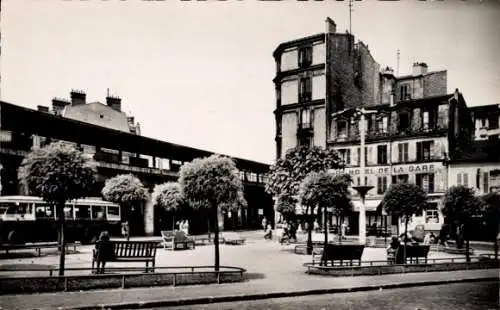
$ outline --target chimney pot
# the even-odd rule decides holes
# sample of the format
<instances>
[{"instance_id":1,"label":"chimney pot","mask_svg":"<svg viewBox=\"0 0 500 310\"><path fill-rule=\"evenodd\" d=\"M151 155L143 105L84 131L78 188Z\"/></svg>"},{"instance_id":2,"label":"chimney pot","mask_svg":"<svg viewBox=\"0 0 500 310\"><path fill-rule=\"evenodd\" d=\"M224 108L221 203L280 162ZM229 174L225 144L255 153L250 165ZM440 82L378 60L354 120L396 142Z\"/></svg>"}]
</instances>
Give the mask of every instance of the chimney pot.
<instances>
[{"instance_id":1,"label":"chimney pot","mask_svg":"<svg viewBox=\"0 0 500 310\"><path fill-rule=\"evenodd\" d=\"M72 90L70 94L71 96L71 104L72 106L86 104L86 96L85 92L82 91Z\"/></svg>"},{"instance_id":2,"label":"chimney pot","mask_svg":"<svg viewBox=\"0 0 500 310\"><path fill-rule=\"evenodd\" d=\"M422 75L427 73L428 72L428 68L427 64L422 62L423 63L416 62L414 63L413 64L413 68L412 72L414 76Z\"/></svg>"},{"instance_id":3,"label":"chimney pot","mask_svg":"<svg viewBox=\"0 0 500 310\"><path fill-rule=\"evenodd\" d=\"M326 20L326 32L332 34L336 33L336 23L329 17L327 17Z\"/></svg>"},{"instance_id":4,"label":"chimney pot","mask_svg":"<svg viewBox=\"0 0 500 310\"><path fill-rule=\"evenodd\" d=\"M109 96L106 97L106 102L108 106L109 106L114 110L121 112L121 98L117 97Z\"/></svg>"}]
</instances>

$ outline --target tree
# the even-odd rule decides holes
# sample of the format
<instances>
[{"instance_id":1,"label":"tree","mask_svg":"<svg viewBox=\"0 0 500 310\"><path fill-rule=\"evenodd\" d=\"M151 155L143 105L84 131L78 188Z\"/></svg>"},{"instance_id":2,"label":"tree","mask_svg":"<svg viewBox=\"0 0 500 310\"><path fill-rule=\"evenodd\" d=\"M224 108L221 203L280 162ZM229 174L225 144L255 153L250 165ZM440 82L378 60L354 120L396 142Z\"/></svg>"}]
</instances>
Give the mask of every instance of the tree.
<instances>
[{"instance_id":1,"label":"tree","mask_svg":"<svg viewBox=\"0 0 500 310\"><path fill-rule=\"evenodd\" d=\"M470 220L472 216L479 215L482 205L482 201L474 195L473 189L461 186L453 186L448 189L443 198L443 207L442 212L445 217L445 221L451 225L452 231L456 232L456 238L457 248L461 248L464 238L466 242L466 258L468 263L470 261L469 248L469 237L468 228L470 224Z\"/></svg>"},{"instance_id":2,"label":"tree","mask_svg":"<svg viewBox=\"0 0 500 310\"><path fill-rule=\"evenodd\" d=\"M291 205L297 199L299 192L300 184L309 173L314 172L325 172L331 169L338 169L343 168L342 161L338 154L338 152L331 148L324 149L320 147L314 147L310 148L305 146L289 150L286 154L284 158L277 160L276 164L271 166L266 187L266 191L276 197L278 202L286 202L286 204L280 203L277 204L278 209L284 206L288 212L292 210ZM309 215L307 211L311 207L306 207L306 212L309 232L308 236L308 244L311 244L308 248L308 254L312 254L312 246L311 233L314 217L312 210ZM295 206L292 211L295 213Z\"/></svg>"},{"instance_id":3,"label":"tree","mask_svg":"<svg viewBox=\"0 0 500 310\"><path fill-rule=\"evenodd\" d=\"M185 201L180 184L176 182L169 182L157 185L156 185L153 191L152 198L153 202L158 206L162 207L167 211L173 213L172 221L172 226L175 231L175 213L179 211L181 208L186 206Z\"/></svg>"},{"instance_id":4,"label":"tree","mask_svg":"<svg viewBox=\"0 0 500 310\"><path fill-rule=\"evenodd\" d=\"M18 172L18 177L27 190L30 194L42 197L46 202L55 206L58 220L59 228L60 266L59 271L59 275L64 275L65 263L65 220L64 207L67 201L84 197L88 195L91 187L95 181L96 169L95 162L71 145L63 142L56 142L44 147L30 152L23 160Z\"/></svg>"},{"instance_id":5,"label":"tree","mask_svg":"<svg viewBox=\"0 0 500 310\"><path fill-rule=\"evenodd\" d=\"M406 250L408 226L408 222L412 215L423 211L427 206L427 195L422 189L422 188L414 184L408 183L393 184L385 194L381 203L386 212L399 217L403 217L405 221L404 244L404 250L403 259L406 264Z\"/></svg>"},{"instance_id":6,"label":"tree","mask_svg":"<svg viewBox=\"0 0 500 310\"><path fill-rule=\"evenodd\" d=\"M121 206L122 214L122 220L129 221L130 213L137 208L143 203L147 201L149 197L147 189L143 185L141 181L135 176L131 174L122 174L106 180L105 185L102 190L103 197L107 200L118 204Z\"/></svg>"},{"instance_id":7,"label":"tree","mask_svg":"<svg viewBox=\"0 0 500 310\"><path fill-rule=\"evenodd\" d=\"M308 207L312 210L317 206L319 211L323 210L326 216L328 206L333 207L337 214L341 213L351 208L350 197L348 189L352 179L349 175L338 175L336 176L327 172L312 172L305 178L301 184L299 194L301 204ZM326 251L328 242L327 217L324 215L324 251ZM312 243L308 243L307 247L312 249ZM312 232L309 229L309 234Z\"/></svg>"},{"instance_id":8,"label":"tree","mask_svg":"<svg viewBox=\"0 0 500 310\"><path fill-rule=\"evenodd\" d=\"M483 207L481 211L482 215L486 222L489 227L493 226L493 229L489 229L486 231L491 231L494 243L495 259L498 259L498 249L499 245L498 243L498 239L500 220L500 192L491 192L480 197L483 201Z\"/></svg>"},{"instance_id":9,"label":"tree","mask_svg":"<svg viewBox=\"0 0 500 310\"><path fill-rule=\"evenodd\" d=\"M191 205L196 208L207 208L211 215L214 228L215 266L215 271L219 271L220 260L219 245L219 228L218 221L219 209L238 206L242 205L243 195L243 186L239 176L239 172L234 162L229 158L216 155L205 158L198 158L189 163L184 164L180 170L179 182L181 185L184 195Z\"/></svg>"},{"instance_id":10,"label":"tree","mask_svg":"<svg viewBox=\"0 0 500 310\"><path fill-rule=\"evenodd\" d=\"M281 214L282 214L285 219L289 219L292 218L295 213L295 208L297 203L297 199L291 196L287 195L278 195L276 199L275 210Z\"/></svg>"}]
</instances>

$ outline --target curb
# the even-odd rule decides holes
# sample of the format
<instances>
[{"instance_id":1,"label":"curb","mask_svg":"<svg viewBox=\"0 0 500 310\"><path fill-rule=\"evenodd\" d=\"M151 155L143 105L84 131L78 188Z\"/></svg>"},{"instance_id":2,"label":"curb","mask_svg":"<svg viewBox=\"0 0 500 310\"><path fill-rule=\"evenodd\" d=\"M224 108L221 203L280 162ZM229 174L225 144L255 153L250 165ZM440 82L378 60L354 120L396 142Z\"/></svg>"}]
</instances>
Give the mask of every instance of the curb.
<instances>
[{"instance_id":1,"label":"curb","mask_svg":"<svg viewBox=\"0 0 500 310\"><path fill-rule=\"evenodd\" d=\"M447 280L442 280L408 283L398 283L377 285L328 289L320 289L299 291L279 292L263 293L219 296L215 297L214 296L193 298L188 298L173 300L146 301L115 304L64 308L59 306L58 310L83 310L106 309L142 309L162 307L168 307L229 302L235 302L253 300L258 300L278 298L307 296L310 295L318 295L342 293L369 291L388 289L416 287L437 285L441 285L457 283L478 282L489 281L498 281L498 277L483 277L481 278Z\"/></svg>"}]
</instances>

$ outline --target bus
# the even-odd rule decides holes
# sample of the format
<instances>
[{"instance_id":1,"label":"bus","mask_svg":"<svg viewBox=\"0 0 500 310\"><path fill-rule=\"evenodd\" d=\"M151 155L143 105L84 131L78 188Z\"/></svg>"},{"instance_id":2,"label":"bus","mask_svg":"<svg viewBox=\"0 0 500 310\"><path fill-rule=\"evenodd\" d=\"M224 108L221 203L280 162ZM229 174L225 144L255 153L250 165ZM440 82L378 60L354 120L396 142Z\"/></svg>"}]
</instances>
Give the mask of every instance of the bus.
<instances>
[{"instance_id":1,"label":"bus","mask_svg":"<svg viewBox=\"0 0 500 310\"><path fill-rule=\"evenodd\" d=\"M0 244L23 244L29 242L46 242L58 240L58 226L55 206L46 202L41 197L29 196L0 196ZM121 229L121 210L119 205L96 198L86 198L66 202L64 212L66 221L65 238L67 242L79 241L83 244L87 244L97 240L101 231L106 230L112 236L119 236Z\"/></svg>"}]
</instances>

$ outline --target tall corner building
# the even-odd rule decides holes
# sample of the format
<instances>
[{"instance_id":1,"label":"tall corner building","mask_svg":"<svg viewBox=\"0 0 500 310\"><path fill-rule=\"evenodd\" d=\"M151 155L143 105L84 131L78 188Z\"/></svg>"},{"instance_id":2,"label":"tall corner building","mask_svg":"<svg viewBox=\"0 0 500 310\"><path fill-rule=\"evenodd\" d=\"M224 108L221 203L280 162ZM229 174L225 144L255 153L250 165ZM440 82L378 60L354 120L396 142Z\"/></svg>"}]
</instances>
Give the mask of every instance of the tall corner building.
<instances>
[{"instance_id":1,"label":"tall corner building","mask_svg":"<svg viewBox=\"0 0 500 310\"><path fill-rule=\"evenodd\" d=\"M276 76L274 80L276 92L276 158L283 157L289 149L304 145L309 146L331 147L338 150L346 166L341 172L352 174L355 185L373 185L366 198L366 221L368 234L384 229L393 233L400 232L403 223L396 217L380 214L377 209L385 192L392 183L409 182L419 185L429 194L429 209L414 217L411 226L423 223L428 231L439 231L443 222L440 201L447 188L447 165L457 151L474 140L474 124L462 94L457 89L452 93L447 93L447 70L431 71L426 63L414 63L411 74L399 77L390 67L381 67L372 56L367 45L360 41L356 42L351 33L339 33L333 20L326 18L326 32L279 44L273 54L276 64ZM347 222L351 234L358 234L360 198L353 193L354 211L341 220ZM366 116L365 147L364 158L360 159L360 122L355 109L362 107L371 112ZM335 215L329 214L330 223L336 223Z\"/></svg>"}]
</instances>

